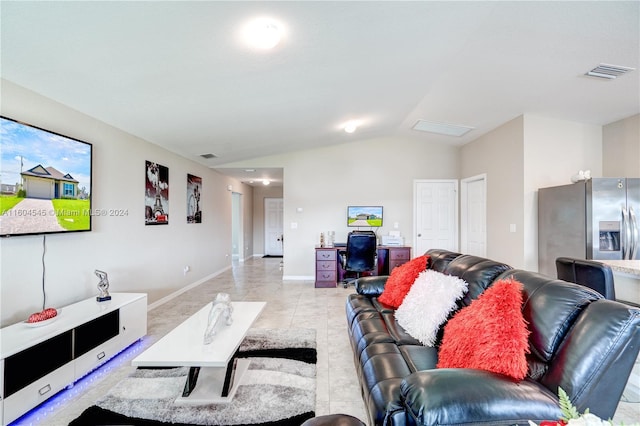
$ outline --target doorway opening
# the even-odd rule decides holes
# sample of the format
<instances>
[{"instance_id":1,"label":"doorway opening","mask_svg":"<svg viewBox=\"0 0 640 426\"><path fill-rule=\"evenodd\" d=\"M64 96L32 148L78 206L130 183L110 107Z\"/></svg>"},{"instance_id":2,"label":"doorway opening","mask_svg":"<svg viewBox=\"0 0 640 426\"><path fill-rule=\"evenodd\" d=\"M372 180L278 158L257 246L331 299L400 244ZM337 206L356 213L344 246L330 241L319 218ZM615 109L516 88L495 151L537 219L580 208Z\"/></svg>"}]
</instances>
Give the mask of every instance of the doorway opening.
<instances>
[{"instance_id":1,"label":"doorway opening","mask_svg":"<svg viewBox=\"0 0 640 426\"><path fill-rule=\"evenodd\" d=\"M270 257L282 257L283 255L284 238L283 233L283 215L284 211L283 204L283 198L276 198L264 197L264 255Z\"/></svg>"},{"instance_id":2,"label":"doorway opening","mask_svg":"<svg viewBox=\"0 0 640 426\"><path fill-rule=\"evenodd\" d=\"M482 257L486 257L486 173L461 180L461 248L463 253Z\"/></svg>"},{"instance_id":3,"label":"doorway opening","mask_svg":"<svg viewBox=\"0 0 640 426\"><path fill-rule=\"evenodd\" d=\"M232 192L232 212L231 216L232 222L232 230L231 234L232 244L232 261L244 261L244 257L242 248L244 247L242 226L243 222L242 213L242 193Z\"/></svg>"}]
</instances>

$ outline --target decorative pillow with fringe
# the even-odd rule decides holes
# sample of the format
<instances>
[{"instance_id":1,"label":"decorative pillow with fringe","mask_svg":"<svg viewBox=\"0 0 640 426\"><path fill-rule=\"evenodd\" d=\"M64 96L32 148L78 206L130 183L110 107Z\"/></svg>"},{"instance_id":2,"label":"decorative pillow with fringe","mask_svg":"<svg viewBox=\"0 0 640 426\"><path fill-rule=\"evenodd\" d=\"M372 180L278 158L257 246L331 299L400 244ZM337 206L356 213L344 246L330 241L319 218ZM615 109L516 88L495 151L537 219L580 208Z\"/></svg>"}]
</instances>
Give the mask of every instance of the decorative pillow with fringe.
<instances>
[{"instance_id":1,"label":"decorative pillow with fringe","mask_svg":"<svg viewBox=\"0 0 640 426\"><path fill-rule=\"evenodd\" d=\"M468 286L466 282L458 277L444 274L433 270L427 270L420 273L399 307L395 313L395 317L399 325L405 329L407 333L425 345L433 346L436 341L438 332L441 326L456 307L456 301L466 294Z\"/></svg>"},{"instance_id":2,"label":"decorative pillow with fringe","mask_svg":"<svg viewBox=\"0 0 640 426\"><path fill-rule=\"evenodd\" d=\"M384 290L378 298L379 301L396 309L400 306L403 300L419 273L426 269L428 259L428 255L424 255L413 259L393 269L385 284Z\"/></svg>"},{"instance_id":3,"label":"decorative pillow with fringe","mask_svg":"<svg viewBox=\"0 0 640 426\"><path fill-rule=\"evenodd\" d=\"M468 306L457 312L444 328L444 334L439 351L438 368L469 368L485 370L506 375L518 380L523 380L527 373L526 355L529 351L528 337L529 331L522 314L522 284L512 278L497 281Z\"/></svg>"}]
</instances>

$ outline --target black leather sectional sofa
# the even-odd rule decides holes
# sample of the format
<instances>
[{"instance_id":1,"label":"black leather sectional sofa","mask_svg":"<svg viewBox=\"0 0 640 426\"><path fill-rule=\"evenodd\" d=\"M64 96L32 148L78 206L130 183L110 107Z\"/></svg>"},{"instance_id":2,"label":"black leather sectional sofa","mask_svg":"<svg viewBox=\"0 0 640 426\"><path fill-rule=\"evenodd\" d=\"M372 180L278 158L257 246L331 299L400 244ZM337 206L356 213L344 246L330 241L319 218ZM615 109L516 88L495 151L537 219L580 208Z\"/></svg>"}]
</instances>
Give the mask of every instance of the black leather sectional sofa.
<instances>
[{"instance_id":1,"label":"black leather sectional sofa","mask_svg":"<svg viewBox=\"0 0 640 426\"><path fill-rule=\"evenodd\" d=\"M537 273L513 269L508 265L479 257L442 250L429 250L427 267L466 280L469 292L458 302L458 309L468 305L497 280L512 276L523 284L523 315L530 330L527 377L520 382L496 373L471 369L437 369L438 347L426 347L406 333L394 318L394 309L378 301L387 277L364 277L356 282L356 293L349 295L346 308L349 333L364 400L371 425L528 425L527 421L555 420L561 417L558 398L558 387L563 388L581 413L586 409L604 419L612 418L640 349L640 310L621 303L605 299L598 293L583 286L554 279Z\"/></svg>"}]
</instances>

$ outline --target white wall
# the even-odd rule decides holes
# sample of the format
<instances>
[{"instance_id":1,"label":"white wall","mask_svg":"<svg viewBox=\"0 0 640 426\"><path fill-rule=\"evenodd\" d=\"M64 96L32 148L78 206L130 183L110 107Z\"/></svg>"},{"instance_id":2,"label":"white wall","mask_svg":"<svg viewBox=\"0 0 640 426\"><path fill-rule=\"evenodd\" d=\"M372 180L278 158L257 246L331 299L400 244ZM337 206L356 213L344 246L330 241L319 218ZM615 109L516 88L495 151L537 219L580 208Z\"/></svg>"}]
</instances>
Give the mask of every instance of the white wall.
<instances>
[{"instance_id":1,"label":"white wall","mask_svg":"<svg viewBox=\"0 0 640 426\"><path fill-rule=\"evenodd\" d=\"M625 177L640 178L640 114L635 115L606 125L603 129L603 177Z\"/></svg>"},{"instance_id":2,"label":"white wall","mask_svg":"<svg viewBox=\"0 0 640 426\"><path fill-rule=\"evenodd\" d=\"M507 263L514 267L537 271L537 188L570 183L571 176L581 170L590 170L595 178L602 175L602 127L526 114L514 119L460 148L461 162L461 178L487 173L487 257ZM516 224L516 233L510 232L510 224Z\"/></svg>"},{"instance_id":3,"label":"white wall","mask_svg":"<svg viewBox=\"0 0 640 426\"><path fill-rule=\"evenodd\" d=\"M336 242L345 241L348 233L346 211L348 205L382 205L384 209L384 226L378 231L378 235L387 234L395 222L399 223L399 229L407 244L411 244L413 232L413 214L412 195L414 179L456 179L458 175L458 147L427 143L421 140L385 139L362 140L350 143L224 165L227 167L284 167L283 197L284 201L284 279L314 279L315 271L314 248L319 242L321 232L336 231ZM292 230L292 223L297 224L297 228Z\"/></svg>"},{"instance_id":4,"label":"white wall","mask_svg":"<svg viewBox=\"0 0 640 426\"><path fill-rule=\"evenodd\" d=\"M70 234L53 234L46 237L47 252L45 257L47 306L59 307L96 295L98 279L93 273L96 268L108 272L112 292L146 292L152 303L229 268L231 263L231 193L225 189L229 183L252 198L251 188L216 172L18 86L2 80L2 115L93 143L93 209L128 209L128 215L123 217L93 217L93 231ZM29 314L42 309L42 236L22 236L0 239L1 269L0 273L1 325L5 326L25 319ZM168 226L144 226L144 176L145 160L154 161L169 168L170 197ZM203 178L202 204L203 224L186 224L186 176L188 172ZM185 276L182 269L188 264L192 270ZM251 201L245 208L253 208Z\"/></svg>"},{"instance_id":5,"label":"white wall","mask_svg":"<svg viewBox=\"0 0 640 426\"><path fill-rule=\"evenodd\" d=\"M523 223L523 177L522 168L523 160L524 118L520 116L510 121L460 148L460 179L468 178L485 172L487 176L487 240L486 253L488 258L503 262L515 267L521 267L523 263L523 248L524 242ZM510 224L516 224L516 233L510 233Z\"/></svg>"},{"instance_id":6,"label":"white wall","mask_svg":"<svg viewBox=\"0 0 640 426\"><path fill-rule=\"evenodd\" d=\"M582 170L590 170L592 177L602 177L602 126L586 124L531 115L526 114L524 118L524 162L523 167L524 181L524 269L538 271L538 231L537 194L538 188L570 184L572 176Z\"/></svg>"}]
</instances>

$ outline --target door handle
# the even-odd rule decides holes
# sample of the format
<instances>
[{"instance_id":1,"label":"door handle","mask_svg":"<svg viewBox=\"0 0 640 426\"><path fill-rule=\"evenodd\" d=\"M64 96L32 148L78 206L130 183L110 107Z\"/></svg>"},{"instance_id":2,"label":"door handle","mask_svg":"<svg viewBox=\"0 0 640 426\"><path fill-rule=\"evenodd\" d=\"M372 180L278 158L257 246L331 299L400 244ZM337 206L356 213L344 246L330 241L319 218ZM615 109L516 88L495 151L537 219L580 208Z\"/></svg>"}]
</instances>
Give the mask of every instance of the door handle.
<instances>
[{"instance_id":1,"label":"door handle","mask_svg":"<svg viewBox=\"0 0 640 426\"><path fill-rule=\"evenodd\" d=\"M622 228L621 237L622 241L621 242L622 256L622 260L628 260L628 247L630 244L630 238L631 236L628 228L627 211L624 206L621 211L622 217L621 224Z\"/></svg>"},{"instance_id":2,"label":"door handle","mask_svg":"<svg viewBox=\"0 0 640 426\"><path fill-rule=\"evenodd\" d=\"M38 393L42 396L46 394L51 391L51 387L50 384L48 384L38 390Z\"/></svg>"},{"instance_id":3,"label":"door handle","mask_svg":"<svg viewBox=\"0 0 640 426\"><path fill-rule=\"evenodd\" d=\"M639 235L637 217L634 212L632 207L630 205L628 214L629 216L630 222L629 226L631 238L631 243L629 256L629 260L633 260L637 257L638 243L638 239Z\"/></svg>"},{"instance_id":4,"label":"door handle","mask_svg":"<svg viewBox=\"0 0 640 426\"><path fill-rule=\"evenodd\" d=\"M417 236L420 237L422 236L420 232Z\"/></svg>"}]
</instances>

